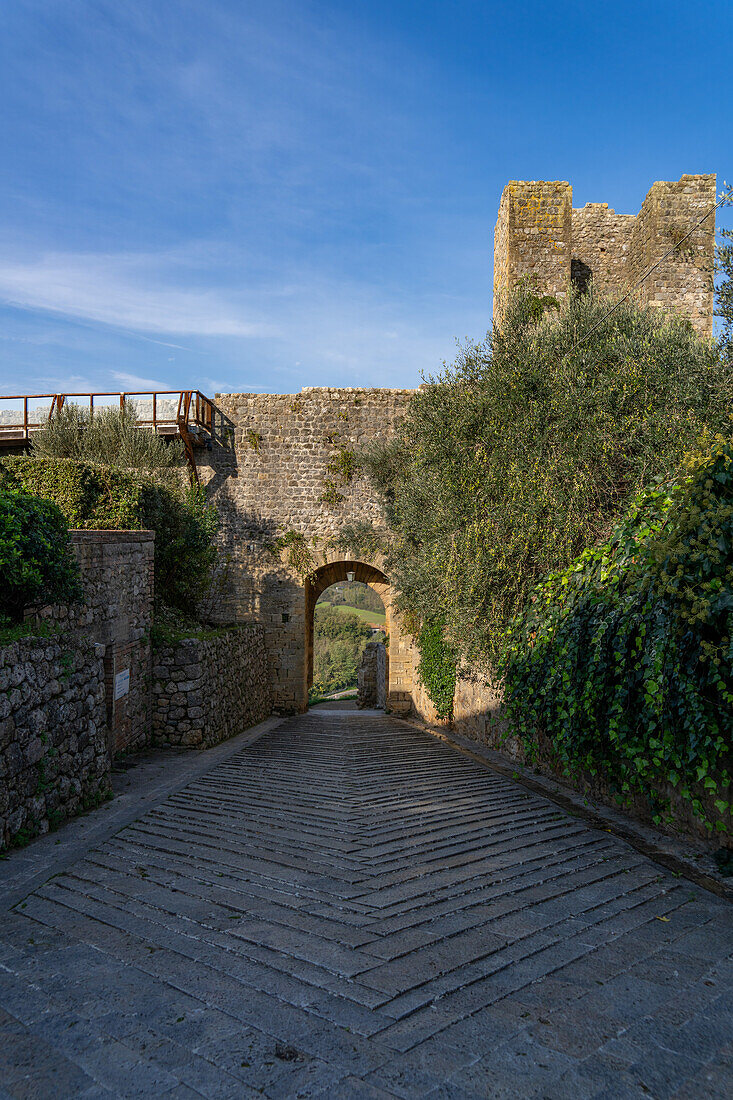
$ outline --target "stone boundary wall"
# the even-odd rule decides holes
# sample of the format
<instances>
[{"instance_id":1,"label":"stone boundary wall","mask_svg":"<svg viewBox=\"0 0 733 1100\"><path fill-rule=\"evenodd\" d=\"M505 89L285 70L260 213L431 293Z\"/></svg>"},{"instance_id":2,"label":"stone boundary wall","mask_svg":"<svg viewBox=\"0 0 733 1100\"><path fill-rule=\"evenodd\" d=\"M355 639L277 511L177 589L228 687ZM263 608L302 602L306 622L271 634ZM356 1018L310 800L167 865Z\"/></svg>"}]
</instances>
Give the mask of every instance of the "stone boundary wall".
<instances>
[{"instance_id":1,"label":"stone boundary wall","mask_svg":"<svg viewBox=\"0 0 733 1100\"><path fill-rule=\"evenodd\" d=\"M77 605L56 605L43 610L41 618L59 625L71 637L96 642L103 660L110 754L143 746L149 741L151 722L151 658L150 635L153 617L153 564L154 532L121 530L71 530L72 548L80 566L83 589L83 602Z\"/></svg>"},{"instance_id":2,"label":"stone boundary wall","mask_svg":"<svg viewBox=\"0 0 733 1100\"><path fill-rule=\"evenodd\" d=\"M96 652L94 643L52 634L48 637L27 636L0 648L0 849L48 831L70 817L102 800L110 791L103 660Z\"/></svg>"},{"instance_id":3,"label":"stone boundary wall","mask_svg":"<svg viewBox=\"0 0 733 1100\"><path fill-rule=\"evenodd\" d=\"M205 748L218 744L270 716L273 707L271 671L265 647L264 628L261 624L248 624L156 647L153 654L153 739L155 744Z\"/></svg>"}]
</instances>

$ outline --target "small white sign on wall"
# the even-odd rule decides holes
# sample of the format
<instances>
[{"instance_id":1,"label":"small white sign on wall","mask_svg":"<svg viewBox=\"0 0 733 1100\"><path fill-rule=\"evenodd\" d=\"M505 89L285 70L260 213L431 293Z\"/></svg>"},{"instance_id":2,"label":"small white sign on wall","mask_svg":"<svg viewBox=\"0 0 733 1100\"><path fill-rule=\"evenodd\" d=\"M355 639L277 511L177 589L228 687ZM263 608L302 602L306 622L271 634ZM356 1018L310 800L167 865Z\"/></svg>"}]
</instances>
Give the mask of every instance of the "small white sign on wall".
<instances>
[{"instance_id":1,"label":"small white sign on wall","mask_svg":"<svg viewBox=\"0 0 733 1100\"><path fill-rule=\"evenodd\" d=\"M128 694L129 693L130 679L130 672L128 668L116 674L115 679L114 699L116 700Z\"/></svg>"}]
</instances>

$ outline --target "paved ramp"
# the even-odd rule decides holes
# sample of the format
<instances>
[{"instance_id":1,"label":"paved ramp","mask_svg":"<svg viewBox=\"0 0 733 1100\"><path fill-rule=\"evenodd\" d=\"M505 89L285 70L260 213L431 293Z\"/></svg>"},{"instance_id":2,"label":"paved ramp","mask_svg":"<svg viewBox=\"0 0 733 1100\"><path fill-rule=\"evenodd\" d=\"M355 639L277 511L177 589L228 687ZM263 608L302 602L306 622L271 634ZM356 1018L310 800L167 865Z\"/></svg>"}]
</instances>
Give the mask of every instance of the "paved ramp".
<instances>
[{"instance_id":1,"label":"paved ramp","mask_svg":"<svg viewBox=\"0 0 733 1100\"><path fill-rule=\"evenodd\" d=\"M407 725L378 715L318 709L283 725L199 777L30 895L2 920L0 942L0 1096L27 1097L385 1097L722 1097L733 1088L732 1052L733 926L729 904L671 875L604 831L600 832Z\"/></svg>"}]
</instances>

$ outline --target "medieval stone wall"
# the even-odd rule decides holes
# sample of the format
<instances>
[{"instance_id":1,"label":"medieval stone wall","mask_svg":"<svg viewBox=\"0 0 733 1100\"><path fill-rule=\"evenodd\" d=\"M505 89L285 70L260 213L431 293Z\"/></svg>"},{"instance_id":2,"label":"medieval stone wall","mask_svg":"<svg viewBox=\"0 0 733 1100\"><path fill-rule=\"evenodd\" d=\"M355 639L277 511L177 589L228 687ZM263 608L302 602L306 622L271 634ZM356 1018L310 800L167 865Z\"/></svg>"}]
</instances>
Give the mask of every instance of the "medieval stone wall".
<instances>
[{"instance_id":1,"label":"medieval stone wall","mask_svg":"<svg viewBox=\"0 0 733 1100\"><path fill-rule=\"evenodd\" d=\"M103 662L92 641L71 640L59 633L45 637L25 637L0 648L0 849L43 833L104 797L109 791L109 760L107 741Z\"/></svg>"},{"instance_id":2,"label":"medieval stone wall","mask_svg":"<svg viewBox=\"0 0 733 1100\"><path fill-rule=\"evenodd\" d=\"M565 181L510 181L503 190L495 232L494 267L494 317L500 318L505 293L523 276L534 275L542 292L560 297L567 293L574 270L592 275L595 288L612 297L625 292L691 230L716 204L716 175L685 175L677 182L657 181L648 192L638 216L618 214L605 203L589 203L581 209L572 209L572 187ZM688 317L699 334L708 337L712 334L713 302L712 274L715 222L712 215L644 281L637 295L639 302L676 310Z\"/></svg>"},{"instance_id":3,"label":"medieval stone wall","mask_svg":"<svg viewBox=\"0 0 733 1100\"><path fill-rule=\"evenodd\" d=\"M215 400L222 417L221 437L225 444L199 456L199 474L221 517L221 549L224 572L223 591L216 613L221 622L256 621L263 625L272 670L275 707L283 712L303 709L308 685L308 620L313 610L306 598L306 576L333 562L332 581L345 579L346 562L355 559L379 570L380 563L334 547L344 525L361 522L380 523L380 509L366 477L349 476L353 450L392 432L413 391L392 389L308 388L295 395L217 394ZM394 677L405 697L392 702L409 704L410 645L399 637L398 623L393 622L390 654L395 656ZM295 539L284 550L274 549L277 538ZM295 560L304 551L309 558L300 570Z\"/></svg>"},{"instance_id":4,"label":"medieval stone wall","mask_svg":"<svg viewBox=\"0 0 733 1100\"><path fill-rule=\"evenodd\" d=\"M632 234L636 219L634 215L619 215L605 203L588 203L582 208L572 210L571 228L572 236L572 258L588 266L592 273L595 288L603 294L618 295L626 289L629 271L629 262Z\"/></svg>"},{"instance_id":5,"label":"medieval stone wall","mask_svg":"<svg viewBox=\"0 0 733 1100\"><path fill-rule=\"evenodd\" d=\"M264 645L264 630L258 623L191 637L174 644L157 647L154 652L153 715L153 743L190 747L211 747L243 731L268 717L272 710L271 673Z\"/></svg>"},{"instance_id":6,"label":"medieval stone wall","mask_svg":"<svg viewBox=\"0 0 733 1100\"><path fill-rule=\"evenodd\" d=\"M495 233L494 258L494 314L500 316L503 297L508 289L522 277L530 276L536 279L546 294L562 297L566 294L570 278L571 244L572 187L565 181L509 181L502 194Z\"/></svg>"},{"instance_id":7,"label":"medieval stone wall","mask_svg":"<svg viewBox=\"0 0 733 1100\"><path fill-rule=\"evenodd\" d=\"M677 182L658 182L653 185L646 197L636 221L632 238L629 275L632 280L638 278L668 250L679 243L716 203L716 177L712 175L703 176L685 175ZM713 214L645 281L641 289L642 303L676 310L688 316L697 331L706 336L712 335L713 302L712 268L714 252L715 222Z\"/></svg>"},{"instance_id":8,"label":"medieval stone wall","mask_svg":"<svg viewBox=\"0 0 733 1100\"><path fill-rule=\"evenodd\" d=\"M386 647L384 642L368 642L364 650L358 671L357 684L357 704L359 708L375 708L384 709L386 705L386 693L388 661Z\"/></svg>"},{"instance_id":9,"label":"medieval stone wall","mask_svg":"<svg viewBox=\"0 0 733 1100\"><path fill-rule=\"evenodd\" d=\"M44 609L40 617L60 625L69 637L96 643L103 660L110 753L144 745L149 740L151 717L151 658L150 637L153 615L153 559L154 533L149 531L107 530L97 531L75 530L71 532L72 547L80 566L84 600L78 605L59 605Z\"/></svg>"}]
</instances>

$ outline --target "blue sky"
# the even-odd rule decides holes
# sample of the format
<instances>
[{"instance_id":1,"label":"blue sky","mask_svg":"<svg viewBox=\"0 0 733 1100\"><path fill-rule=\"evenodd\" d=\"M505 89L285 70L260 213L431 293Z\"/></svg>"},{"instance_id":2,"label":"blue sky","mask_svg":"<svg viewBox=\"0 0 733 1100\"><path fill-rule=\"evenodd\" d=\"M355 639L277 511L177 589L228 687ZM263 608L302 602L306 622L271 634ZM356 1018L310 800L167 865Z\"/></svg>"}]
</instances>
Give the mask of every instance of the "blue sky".
<instances>
[{"instance_id":1,"label":"blue sky","mask_svg":"<svg viewBox=\"0 0 733 1100\"><path fill-rule=\"evenodd\" d=\"M297 392L303 385L412 386L454 354L456 339L483 336L490 323L493 227L502 188L508 179L570 179L576 205L605 200L619 212L635 212L654 179L676 179L685 172L718 172L719 182L733 177L727 80L733 44L733 5L727 0L615 3L370 0L5 0L0 7L0 390L4 392L191 387L214 391Z\"/></svg>"}]
</instances>

